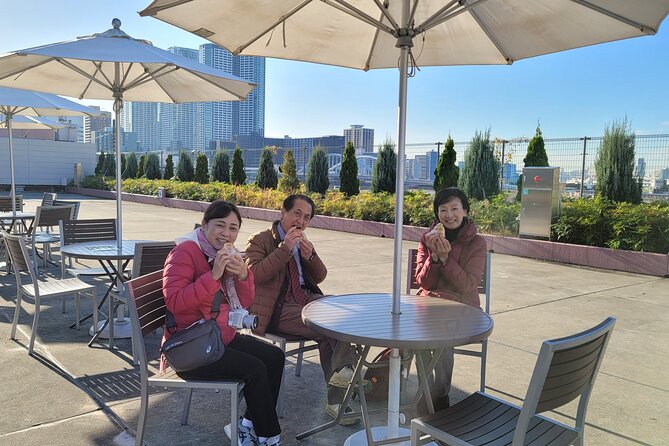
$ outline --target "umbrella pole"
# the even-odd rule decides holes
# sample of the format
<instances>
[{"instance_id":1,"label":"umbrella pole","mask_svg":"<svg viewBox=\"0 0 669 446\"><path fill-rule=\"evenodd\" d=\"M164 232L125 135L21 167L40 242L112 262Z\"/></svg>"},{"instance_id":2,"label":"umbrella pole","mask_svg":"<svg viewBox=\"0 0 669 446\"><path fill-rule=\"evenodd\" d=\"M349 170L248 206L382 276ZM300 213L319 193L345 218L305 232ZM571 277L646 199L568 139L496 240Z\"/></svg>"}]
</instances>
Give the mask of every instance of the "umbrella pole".
<instances>
[{"instance_id":1,"label":"umbrella pole","mask_svg":"<svg viewBox=\"0 0 669 446\"><path fill-rule=\"evenodd\" d=\"M13 155L12 125L12 117L11 113L6 115L6 120L8 132L8 146L10 169L11 186L10 193L12 205L12 213L15 217L16 213L15 184L14 164Z\"/></svg>"},{"instance_id":2,"label":"umbrella pole","mask_svg":"<svg viewBox=\"0 0 669 446\"><path fill-rule=\"evenodd\" d=\"M116 197L117 225L118 232L117 241L117 247L120 252L122 245L122 193L121 162L120 121L121 111L123 107L123 92L120 86L120 64L115 62L115 78L113 94L114 98L115 125L115 139L116 173L116 183L117 193Z\"/></svg>"},{"instance_id":3,"label":"umbrella pole","mask_svg":"<svg viewBox=\"0 0 669 446\"><path fill-rule=\"evenodd\" d=\"M406 119L409 52L413 44L411 35L399 36L397 45L400 49L399 69L400 73L398 108L397 141L398 147L396 177L396 192L394 236L394 251L392 310L393 317L399 319L401 313L400 309L402 253L404 181L405 161ZM388 425L387 438L397 438L399 434L400 378L401 363L398 349L394 348L391 352L391 356L389 360L389 391L387 425ZM408 22L410 13L408 0L404 0L402 6L402 23L408 27ZM407 27L403 29L409 31Z\"/></svg>"}]
</instances>

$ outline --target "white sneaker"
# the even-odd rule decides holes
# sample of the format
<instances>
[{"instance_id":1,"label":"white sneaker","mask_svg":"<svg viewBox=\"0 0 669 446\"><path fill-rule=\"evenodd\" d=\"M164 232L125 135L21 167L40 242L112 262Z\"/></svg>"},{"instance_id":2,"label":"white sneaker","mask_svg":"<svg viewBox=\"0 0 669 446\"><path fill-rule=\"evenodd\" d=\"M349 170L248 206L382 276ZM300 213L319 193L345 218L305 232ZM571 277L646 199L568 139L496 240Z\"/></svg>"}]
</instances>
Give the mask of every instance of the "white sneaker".
<instances>
[{"instance_id":1,"label":"white sneaker","mask_svg":"<svg viewBox=\"0 0 669 446\"><path fill-rule=\"evenodd\" d=\"M253 428L246 427L242 423L242 417L238 421L238 442L239 446L258 446L258 442L257 437ZM232 441L231 424L224 425L224 431L228 437Z\"/></svg>"},{"instance_id":2,"label":"white sneaker","mask_svg":"<svg viewBox=\"0 0 669 446\"><path fill-rule=\"evenodd\" d=\"M328 383L330 385L337 387L346 388L353 379L354 377L354 369L350 366L345 366L333 373Z\"/></svg>"}]
</instances>

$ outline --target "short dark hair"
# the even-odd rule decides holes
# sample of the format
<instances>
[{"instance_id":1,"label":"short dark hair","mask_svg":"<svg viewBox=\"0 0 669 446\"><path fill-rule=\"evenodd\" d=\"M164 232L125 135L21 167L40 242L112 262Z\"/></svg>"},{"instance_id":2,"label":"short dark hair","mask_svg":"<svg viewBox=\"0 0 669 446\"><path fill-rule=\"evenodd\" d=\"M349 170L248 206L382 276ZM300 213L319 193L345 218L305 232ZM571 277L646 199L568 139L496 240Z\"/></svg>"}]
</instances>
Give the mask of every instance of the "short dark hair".
<instances>
[{"instance_id":1,"label":"short dark hair","mask_svg":"<svg viewBox=\"0 0 669 446\"><path fill-rule=\"evenodd\" d=\"M439 219L438 215L439 207L440 206L445 203L452 200L454 198L458 198L461 202L464 210L468 213L470 208L470 204L466 195L462 189L455 187L447 187L449 188L440 189L435 195L433 203L434 214L436 219Z\"/></svg>"},{"instance_id":2,"label":"short dark hair","mask_svg":"<svg viewBox=\"0 0 669 446\"><path fill-rule=\"evenodd\" d=\"M210 204L205 211L203 218L204 224L208 223L211 219L226 218L232 212L234 212L238 218L240 227L241 227L242 219L241 214L239 210L236 205L223 200L216 200Z\"/></svg>"},{"instance_id":3,"label":"short dark hair","mask_svg":"<svg viewBox=\"0 0 669 446\"><path fill-rule=\"evenodd\" d=\"M310 219L313 218L316 213L315 205L313 201L309 196L301 194L292 194L287 197L283 202L282 207L285 211L290 211L294 205L296 200L303 200L307 202L311 207L311 212Z\"/></svg>"}]
</instances>

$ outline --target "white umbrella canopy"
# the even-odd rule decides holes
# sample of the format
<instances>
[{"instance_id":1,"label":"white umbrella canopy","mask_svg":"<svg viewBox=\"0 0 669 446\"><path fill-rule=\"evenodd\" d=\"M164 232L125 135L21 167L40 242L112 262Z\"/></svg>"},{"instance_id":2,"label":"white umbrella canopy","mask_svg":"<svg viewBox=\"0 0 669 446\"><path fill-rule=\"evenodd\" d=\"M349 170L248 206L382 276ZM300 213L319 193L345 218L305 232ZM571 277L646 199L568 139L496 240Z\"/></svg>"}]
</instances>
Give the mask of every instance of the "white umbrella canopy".
<instances>
[{"instance_id":1,"label":"white umbrella canopy","mask_svg":"<svg viewBox=\"0 0 669 446\"><path fill-rule=\"evenodd\" d=\"M102 33L81 37L76 40L21 50L0 56L0 86L32 89L56 93L78 98L114 100L115 122L119 123L123 100L151 102L190 102L243 100L256 85L250 82L153 46L149 41L132 38L120 29L121 23L119 19L113 19L112 28ZM117 221L119 233L118 245L120 250L122 234L122 219L120 137L120 127L115 125L115 134L117 209Z\"/></svg>"},{"instance_id":2,"label":"white umbrella canopy","mask_svg":"<svg viewBox=\"0 0 669 446\"><path fill-rule=\"evenodd\" d=\"M85 115L92 116L100 113L95 110L52 94L12 88L0 87L0 113L3 117L2 128L8 129L9 162L11 183L10 192L12 199L12 212L16 213L15 202L15 184L12 128L54 128L54 126L46 125L48 123L29 119L20 119L15 123L15 117L44 116L80 116Z\"/></svg>"},{"instance_id":3,"label":"white umbrella canopy","mask_svg":"<svg viewBox=\"0 0 669 446\"><path fill-rule=\"evenodd\" d=\"M594 44L656 33L669 10L669 0L458 0L199 0L155 0L139 14L151 16L179 27L227 48L234 53L304 61L366 70L370 69L399 67L398 143L392 314L400 315L403 202L404 188L407 78L414 67L428 66L484 64L510 64L517 60ZM388 438L397 437L399 413L399 353L394 348L390 363Z\"/></svg>"},{"instance_id":4,"label":"white umbrella canopy","mask_svg":"<svg viewBox=\"0 0 669 446\"><path fill-rule=\"evenodd\" d=\"M19 116L14 117L12 120L12 128L15 130L28 130L51 129L57 129L66 127L66 125L59 122L44 118L37 118L30 116ZM4 115L0 114L0 129L7 129L7 124L5 120Z\"/></svg>"}]
</instances>

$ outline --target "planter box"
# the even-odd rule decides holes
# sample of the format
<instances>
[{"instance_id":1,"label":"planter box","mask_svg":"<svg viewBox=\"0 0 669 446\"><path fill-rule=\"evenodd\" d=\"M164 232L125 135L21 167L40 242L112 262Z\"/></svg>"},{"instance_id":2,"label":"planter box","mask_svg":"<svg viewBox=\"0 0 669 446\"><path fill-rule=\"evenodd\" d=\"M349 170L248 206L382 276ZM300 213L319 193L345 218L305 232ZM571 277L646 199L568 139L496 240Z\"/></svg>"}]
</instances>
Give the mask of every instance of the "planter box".
<instances>
[{"instance_id":1,"label":"planter box","mask_svg":"<svg viewBox=\"0 0 669 446\"><path fill-rule=\"evenodd\" d=\"M648 253L569 244L546 241L489 235L483 235L487 240L489 249L496 253L505 254L569 264L658 276L669 277L669 254ZM382 237L394 238L394 224L317 215L310 223L310 227ZM209 203L205 202L123 193L121 198L126 201L204 212ZM280 217L280 211L239 206L242 217L257 220L274 221ZM74 187L69 187L67 192L110 199L116 199L116 192ZM427 228L404 225L402 239L417 242Z\"/></svg>"}]
</instances>

